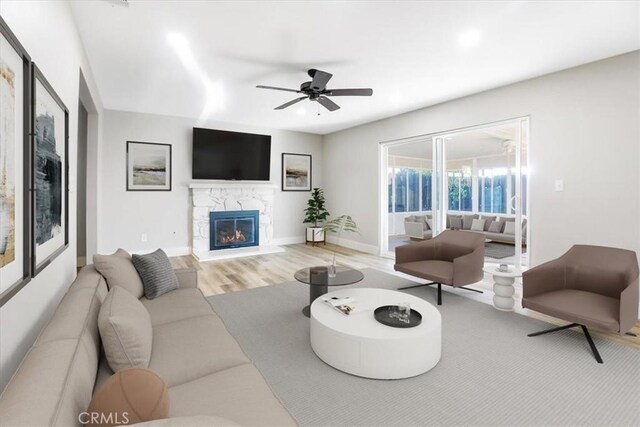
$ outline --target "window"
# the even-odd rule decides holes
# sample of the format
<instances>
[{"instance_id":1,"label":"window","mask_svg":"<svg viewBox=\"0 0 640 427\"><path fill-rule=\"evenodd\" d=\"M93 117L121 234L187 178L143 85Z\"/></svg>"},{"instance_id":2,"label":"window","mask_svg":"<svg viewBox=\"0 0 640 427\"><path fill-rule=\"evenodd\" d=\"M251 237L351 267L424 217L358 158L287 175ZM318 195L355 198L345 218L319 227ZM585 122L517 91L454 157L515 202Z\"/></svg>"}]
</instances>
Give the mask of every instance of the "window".
<instances>
[{"instance_id":1,"label":"window","mask_svg":"<svg viewBox=\"0 0 640 427\"><path fill-rule=\"evenodd\" d=\"M414 212L431 210L431 189L432 185L431 180L432 175L430 170L417 168L388 168L388 198L389 196L388 209L388 213L401 212Z\"/></svg>"},{"instance_id":2,"label":"window","mask_svg":"<svg viewBox=\"0 0 640 427\"><path fill-rule=\"evenodd\" d=\"M479 211L486 213L494 213L507 214L507 204L509 201L507 195L507 168L495 168L493 169L484 169L479 171L478 187L479 199Z\"/></svg>"},{"instance_id":3,"label":"window","mask_svg":"<svg viewBox=\"0 0 640 427\"><path fill-rule=\"evenodd\" d=\"M448 180L448 194L449 204L448 209L454 211L461 211L472 212L472 176L470 170L451 170L447 172Z\"/></svg>"}]
</instances>

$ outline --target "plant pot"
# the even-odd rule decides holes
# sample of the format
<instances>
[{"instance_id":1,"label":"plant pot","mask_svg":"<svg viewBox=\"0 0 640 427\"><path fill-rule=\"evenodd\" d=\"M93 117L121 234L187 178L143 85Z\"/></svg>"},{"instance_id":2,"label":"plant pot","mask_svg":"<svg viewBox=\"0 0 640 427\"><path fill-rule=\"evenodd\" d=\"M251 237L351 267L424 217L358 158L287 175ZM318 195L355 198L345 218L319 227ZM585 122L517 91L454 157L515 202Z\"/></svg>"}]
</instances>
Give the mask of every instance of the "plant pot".
<instances>
[{"instance_id":1,"label":"plant pot","mask_svg":"<svg viewBox=\"0 0 640 427\"><path fill-rule=\"evenodd\" d=\"M306 243L310 243L314 244L321 243L326 244L325 239L325 234L324 230L320 227L306 227Z\"/></svg>"}]
</instances>

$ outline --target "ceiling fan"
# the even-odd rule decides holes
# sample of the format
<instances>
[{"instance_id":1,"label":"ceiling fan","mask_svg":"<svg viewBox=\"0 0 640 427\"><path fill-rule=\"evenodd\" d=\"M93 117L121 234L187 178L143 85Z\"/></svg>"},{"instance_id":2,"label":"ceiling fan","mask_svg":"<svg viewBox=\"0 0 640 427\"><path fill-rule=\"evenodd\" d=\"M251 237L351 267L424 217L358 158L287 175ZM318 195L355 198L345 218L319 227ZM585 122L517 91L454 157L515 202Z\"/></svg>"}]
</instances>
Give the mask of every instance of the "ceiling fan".
<instances>
[{"instance_id":1,"label":"ceiling fan","mask_svg":"<svg viewBox=\"0 0 640 427\"><path fill-rule=\"evenodd\" d=\"M282 110L295 104L305 99L316 101L330 111L335 111L341 107L328 98L330 96L371 96L374 91L370 88L332 89L326 89L327 84L333 75L323 71L315 69L309 69L307 73L313 80L304 82L300 86L300 90L261 85L256 85L257 88L277 90L305 94L303 96L276 107L275 110Z\"/></svg>"}]
</instances>

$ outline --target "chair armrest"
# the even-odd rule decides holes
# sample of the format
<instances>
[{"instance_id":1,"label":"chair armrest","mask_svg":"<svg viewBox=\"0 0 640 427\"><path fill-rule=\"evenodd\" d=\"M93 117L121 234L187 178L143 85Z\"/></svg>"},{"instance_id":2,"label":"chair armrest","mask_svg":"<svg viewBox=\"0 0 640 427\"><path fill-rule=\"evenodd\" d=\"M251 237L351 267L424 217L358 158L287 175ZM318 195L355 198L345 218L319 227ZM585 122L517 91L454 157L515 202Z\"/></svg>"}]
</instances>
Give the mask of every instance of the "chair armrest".
<instances>
[{"instance_id":1,"label":"chair armrest","mask_svg":"<svg viewBox=\"0 0 640 427\"><path fill-rule=\"evenodd\" d=\"M458 257L453 260L453 286L461 286L477 282L483 279L484 253L484 241L483 244L479 246L471 253Z\"/></svg>"},{"instance_id":2,"label":"chair armrest","mask_svg":"<svg viewBox=\"0 0 640 427\"><path fill-rule=\"evenodd\" d=\"M541 294L565 288L566 279L565 274L566 263L561 257L530 269L524 272L522 278L523 298L532 297Z\"/></svg>"},{"instance_id":3,"label":"chair armrest","mask_svg":"<svg viewBox=\"0 0 640 427\"><path fill-rule=\"evenodd\" d=\"M177 277L179 286L180 289L185 288L197 288L197 270L194 268L185 268L181 269L175 269L174 271Z\"/></svg>"},{"instance_id":4,"label":"chair armrest","mask_svg":"<svg viewBox=\"0 0 640 427\"><path fill-rule=\"evenodd\" d=\"M435 240L429 240L421 242L409 244L396 247L395 252L396 257L395 262L397 264L401 264L409 262L428 260L433 260L435 256L437 241Z\"/></svg>"},{"instance_id":5,"label":"chair armrest","mask_svg":"<svg viewBox=\"0 0 640 427\"><path fill-rule=\"evenodd\" d=\"M629 331L635 324L638 318L639 281L638 276L621 292L620 299L620 312L619 321L620 329L619 333L623 334Z\"/></svg>"},{"instance_id":6,"label":"chair armrest","mask_svg":"<svg viewBox=\"0 0 640 427\"><path fill-rule=\"evenodd\" d=\"M405 234L411 237L420 239L424 239L424 226L422 223L405 221L404 225L405 229Z\"/></svg>"}]
</instances>

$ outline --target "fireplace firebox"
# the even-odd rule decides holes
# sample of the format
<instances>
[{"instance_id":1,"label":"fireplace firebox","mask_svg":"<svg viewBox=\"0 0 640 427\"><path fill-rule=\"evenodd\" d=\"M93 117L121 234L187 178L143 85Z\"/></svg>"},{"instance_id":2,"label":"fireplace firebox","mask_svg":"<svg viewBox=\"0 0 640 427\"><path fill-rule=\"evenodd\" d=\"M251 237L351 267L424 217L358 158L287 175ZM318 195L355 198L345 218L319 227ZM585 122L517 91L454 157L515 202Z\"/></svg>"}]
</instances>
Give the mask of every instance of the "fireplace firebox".
<instances>
[{"instance_id":1,"label":"fireplace firebox","mask_svg":"<svg viewBox=\"0 0 640 427\"><path fill-rule=\"evenodd\" d=\"M239 211L214 211L210 212L210 250L218 250L259 245L259 210L241 210Z\"/></svg>"}]
</instances>

